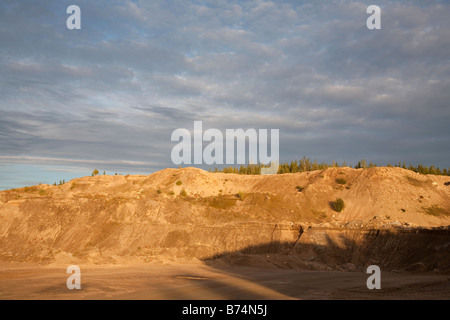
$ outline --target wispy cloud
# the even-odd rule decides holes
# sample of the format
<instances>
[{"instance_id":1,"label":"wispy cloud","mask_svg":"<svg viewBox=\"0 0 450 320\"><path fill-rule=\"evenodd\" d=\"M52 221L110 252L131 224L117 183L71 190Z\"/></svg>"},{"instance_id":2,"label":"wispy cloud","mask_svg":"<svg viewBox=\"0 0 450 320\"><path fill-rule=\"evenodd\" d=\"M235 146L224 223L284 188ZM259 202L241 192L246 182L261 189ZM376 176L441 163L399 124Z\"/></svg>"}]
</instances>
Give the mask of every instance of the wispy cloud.
<instances>
[{"instance_id":1,"label":"wispy cloud","mask_svg":"<svg viewBox=\"0 0 450 320\"><path fill-rule=\"evenodd\" d=\"M65 28L66 10L70 0L40 2L20 0L0 3L0 138L1 161L13 163L49 163L85 166L97 164L152 171L170 166L171 132L180 127L191 129L194 120L203 120L205 128L280 128L280 154L282 162L306 155L324 161L345 160L350 164L364 157L382 163L401 161L449 166L450 78L450 5L445 1L379 1L382 11L382 30L370 31L365 27L367 6L357 1L182 1L78 1L82 14L82 29L69 31Z\"/></svg>"},{"instance_id":2,"label":"wispy cloud","mask_svg":"<svg viewBox=\"0 0 450 320\"><path fill-rule=\"evenodd\" d=\"M21 163L46 164L91 164L106 165L129 166L153 166L157 163L151 162L134 161L126 160L99 160L77 159L54 158L42 157L18 156L0 156L0 161L8 162ZM56 170L63 170L61 169L53 169Z\"/></svg>"}]
</instances>

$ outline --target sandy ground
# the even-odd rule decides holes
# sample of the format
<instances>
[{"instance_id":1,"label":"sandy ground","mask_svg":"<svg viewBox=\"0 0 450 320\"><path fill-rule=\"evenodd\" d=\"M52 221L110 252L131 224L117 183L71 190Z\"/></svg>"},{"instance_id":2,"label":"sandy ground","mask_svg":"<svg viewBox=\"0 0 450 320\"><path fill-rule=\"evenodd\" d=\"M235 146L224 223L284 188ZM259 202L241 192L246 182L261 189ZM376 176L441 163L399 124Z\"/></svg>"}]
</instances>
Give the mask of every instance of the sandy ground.
<instances>
[{"instance_id":1,"label":"sandy ground","mask_svg":"<svg viewBox=\"0 0 450 320\"><path fill-rule=\"evenodd\" d=\"M186 299L284 299L450 299L450 275L392 273L382 273L381 290L368 290L366 284L367 274L359 272L343 272L267 269L248 267L232 267L222 266L216 268L199 263L179 264L149 263L145 264L100 266L92 265L81 265L81 290L69 290L66 285L66 281L69 276L66 272L66 266L46 266L12 263L1 263L0 268L0 299L165 299L169 300Z\"/></svg>"},{"instance_id":2,"label":"sandy ground","mask_svg":"<svg viewBox=\"0 0 450 320\"><path fill-rule=\"evenodd\" d=\"M0 299L419 299L450 299L450 233L450 195L449 176L420 175L405 169L380 167L368 169L331 168L309 172L265 176L210 173L195 168L167 169L145 176L100 176L79 178L59 186L39 185L0 192L0 261L8 261L0 265ZM405 272L394 273L382 272L382 290L368 290L366 286L367 274L362 271L370 263ZM68 290L66 269L72 263L81 267L81 290ZM332 203L338 198L345 200L345 208L338 213ZM220 257L221 261L211 260Z\"/></svg>"}]
</instances>

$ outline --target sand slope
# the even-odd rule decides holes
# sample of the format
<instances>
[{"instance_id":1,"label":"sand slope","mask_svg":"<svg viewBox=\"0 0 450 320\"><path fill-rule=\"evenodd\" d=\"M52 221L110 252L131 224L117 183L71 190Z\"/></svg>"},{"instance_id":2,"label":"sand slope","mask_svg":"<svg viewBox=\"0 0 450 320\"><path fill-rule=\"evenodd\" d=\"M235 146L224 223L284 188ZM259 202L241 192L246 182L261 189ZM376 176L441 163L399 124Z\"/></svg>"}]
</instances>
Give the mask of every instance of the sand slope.
<instances>
[{"instance_id":1,"label":"sand slope","mask_svg":"<svg viewBox=\"0 0 450 320\"><path fill-rule=\"evenodd\" d=\"M0 192L0 260L48 263L130 263L179 258L209 261L218 257L231 263L247 264L245 254L259 255L257 264L269 264L281 267L320 269L359 268L374 260L396 269L450 270L448 258L450 238L448 228L442 226L450 226L450 186L444 185L450 178L444 176L420 175L402 168L384 168L366 169L334 168L318 171L268 176L253 176L205 172L197 168L166 169L147 176L100 176L75 179L61 186L43 185ZM329 203L341 197L347 206L341 213L336 212ZM389 250L401 254L401 258L382 259ZM336 183L337 178L345 179L345 184ZM187 195L179 195L183 189ZM304 188L299 193L297 186Z\"/></svg>"}]
</instances>

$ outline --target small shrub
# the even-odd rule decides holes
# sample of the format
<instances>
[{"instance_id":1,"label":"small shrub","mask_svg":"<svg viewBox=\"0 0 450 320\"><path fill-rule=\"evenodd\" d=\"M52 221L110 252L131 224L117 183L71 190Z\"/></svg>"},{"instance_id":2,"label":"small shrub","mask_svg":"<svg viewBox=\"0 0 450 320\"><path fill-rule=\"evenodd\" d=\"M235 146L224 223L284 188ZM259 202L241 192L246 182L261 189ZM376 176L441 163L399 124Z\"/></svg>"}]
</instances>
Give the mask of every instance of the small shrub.
<instances>
[{"instance_id":1,"label":"small shrub","mask_svg":"<svg viewBox=\"0 0 450 320\"><path fill-rule=\"evenodd\" d=\"M174 191L170 191L169 194L170 195L174 195L176 193Z\"/></svg>"},{"instance_id":2,"label":"small shrub","mask_svg":"<svg viewBox=\"0 0 450 320\"><path fill-rule=\"evenodd\" d=\"M425 214L433 216L440 216L444 215L445 216L450 215L450 213L446 210L436 205L431 206L426 208L423 208L423 210L425 213Z\"/></svg>"},{"instance_id":3,"label":"small shrub","mask_svg":"<svg viewBox=\"0 0 450 320\"><path fill-rule=\"evenodd\" d=\"M338 178L334 180L337 182L335 183L341 184L343 185L347 183L348 182L344 179L342 178Z\"/></svg>"},{"instance_id":4,"label":"small shrub","mask_svg":"<svg viewBox=\"0 0 450 320\"><path fill-rule=\"evenodd\" d=\"M74 189L76 187L76 183L74 181L71 185L71 188L69 189Z\"/></svg>"},{"instance_id":5,"label":"small shrub","mask_svg":"<svg viewBox=\"0 0 450 320\"><path fill-rule=\"evenodd\" d=\"M184 197L187 196L187 193L184 188L180 191L180 195Z\"/></svg>"},{"instance_id":6,"label":"small shrub","mask_svg":"<svg viewBox=\"0 0 450 320\"><path fill-rule=\"evenodd\" d=\"M244 193L243 192L239 192L235 195L238 199L242 200L243 199Z\"/></svg>"},{"instance_id":7,"label":"small shrub","mask_svg":"<svg viewBox=\"0 0 450 320\"><path fill-rule=\"evenodd\" d=\"M158 189L155 191L159 194L161 194L163 192L159 189Z\"/></svg>"},{"instance_id":8,"label":"small shrub","mask_svg":"<svg viewBox=\"0 0 450 320\"><path fill-rule=\"evenodd\" d=\"M237 199L233 198L232 196L226 195L221 195L214 197L210 197L206 200L209 202L210 206L217 209L226 210L232 207L236 204Z\"/></svg>"},{"instance_id":9,"label":"small shrub","mask_svg":"<svg viewBox=\"0 0 450 320\"><path fill-rule=\"evenodd\" d=\"M32 186L30 187L26 187L24 188L24 192L35 192L37 191L37 187L36 186Z\"/></svg>"},{"instance_id":10,"label":"small shrub","mask_svg":"<svg viewBox=\"0 0 450 320\"><path fill-rule=\"evenodd\" d=\"M333 209L337 212L341 212L345 207L344 201L340 198L338 198L332 203Z\"/></svg>"},{"instance_id":11,"label":"small shrub","mask_svg":"<svg viewBox=\"0 0 450 320\"><path fill-rule=\"evenodd\" d=\"M177 186L180 186L182 183L182 181L178 180L176 183Z\"/></svg>"},{"instance_id":12,"label":"small shrub","mask_svg":"<svg viewBox=\"0 0 450 320\"><path fill-rule=\"evenodd\" d=\"M301 186L296 186L296 190L297 188L298 192L303 192L301 191L305 188Z\"/></svg>"},{"instance_id":13,"label":"small shrub","mask_svg":"<svg viewBox=\"0 0 450 320\"><path fill-rule=\"evenodd\" d=\"M43 196L44 194L45 196L46 192L44 189L40 189L39 191L39 195Z\"/></svg>"}]
</instances>

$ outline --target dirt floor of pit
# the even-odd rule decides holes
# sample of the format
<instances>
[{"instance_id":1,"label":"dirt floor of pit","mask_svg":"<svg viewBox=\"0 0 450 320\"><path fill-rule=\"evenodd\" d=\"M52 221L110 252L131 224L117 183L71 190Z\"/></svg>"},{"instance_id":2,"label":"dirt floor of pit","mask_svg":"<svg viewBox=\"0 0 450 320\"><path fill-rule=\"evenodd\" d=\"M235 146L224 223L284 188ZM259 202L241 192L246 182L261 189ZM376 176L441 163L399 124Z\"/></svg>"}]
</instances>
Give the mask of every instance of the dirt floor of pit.
<instances>
[{"instance_id":1,"label":"dirt floor of pit","mask_svg":"<svg viewBox=\"0 0 450 320\"><path fill-rule=\"evenodd\" d=\"M218 269L199 263L153 263L129 265L111 265L105 266L81 265L81 290L69 290L66 285L66 281L69 276L66 272L66 266L43 266L30 264L2 263L0 267L0 299L157 299L168 299L172 300L185 299L230 299L234 300L245 299L310 299L450 299L450 276L446 275L382 272L380 290L369 290L366 286L368 274L360 272L315 271L299 270L265 269L250 267L232 267L222 266Z\"/></svg>"}]
</instances>

